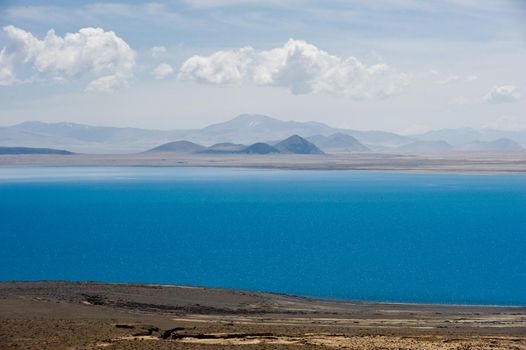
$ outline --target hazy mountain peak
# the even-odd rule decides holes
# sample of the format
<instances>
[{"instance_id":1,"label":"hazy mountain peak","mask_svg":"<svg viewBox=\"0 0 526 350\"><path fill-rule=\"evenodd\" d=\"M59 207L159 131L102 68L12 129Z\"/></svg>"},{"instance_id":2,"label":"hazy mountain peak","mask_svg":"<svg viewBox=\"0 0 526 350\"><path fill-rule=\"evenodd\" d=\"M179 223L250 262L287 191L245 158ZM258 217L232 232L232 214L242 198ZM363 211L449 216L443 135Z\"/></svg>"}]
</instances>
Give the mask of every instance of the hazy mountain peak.
<instances>
[{"instance_id":1,"label":"hazy mountain peak","mask_svg":"<svg viewBox=\"0 0 526 350\"><path fill-rule=\"evenodd\" d=\"M324 154L317 146L300 136L295 134L280 142L275 145L278 150L283 153L306 154Z\"/></svg>"},{"instance_id":2,"label":"hazy mountain peak","mask_svg":"<svg viewBox=\"0 0 526 350\"><path fill-rule=\"evenodd\" d=\"M302 143L306 141L305 139L300 136L296 134L292 135L285 140L284 141L292 142L296 143L300 142Z\"/></svg>"},{"instance_id":3,"label":"hazy mountain peak","mask_svg":"<svg viewBox=\"0 0 526 350\"><path fill-rule=\"evenodd\" d=\"M207 149L203 146L186 140L182 140L180 141L176 141L164 144L151 149L147 152L163 152L184 153L193 153Z\"/></svg>"},{"instance_id":4,"label":"hazy mountain peak","mask_svg":"<svg viewBox=\"0 0 526 350\"><path fill-rule=\"evenodd\" d=\"M444 140L453 145L463 145L467 143L475 142L479 141L490 142L500 139L509 139L519 143L526 144L526 130L499 130L487 128L478 129L470 127L463 127L465 128L432 130L420 135L415 136L419 139L424 140Z\"/></svg>"},{"instance_id":5,"label":"hazy mountain peak","mask_svg":"<svg viewBox=\"0 0 526 350\"><path fill-rule=\"evenodd\" d=\"M451 151L454 147L445 141L441 140L433 140L429 141L425 140L418 140L409 144L398 147L396 150L400 152L415 153L438 153Z\"/></svg>"},{"instance_id":6,"label":"hazy mountain peak","mask_svg":"<svg viewBox=\"0 0 526 350\"><path fill-rule=\"evenodd\" d=\"M0 155L10 155L33 154L39 154L60 155L70 155L75 154L69 151L58 149L42 148L20 147L0 147Z\"/></svg>"},{"instance_id":7,"label":"hazy mountain peak","mask_svg":"<svg viewBox=\"0 0 526 350\"><path fill-rule=\"evenodd\" d=\"M25 127L38 126L44 124L49 124L39 121L26 121L21 123L20 123L13 126L14 127Z\"/></svg>"},{"instance_id":8,"label":"hazy mountain peak","mask_svg":"<svg viewBox=\"0 0 526 350\"><path fill-rule=\"evenodd\" d=\"M356 138L350 135L340 132L338 132L328 136L321 135L317 135L307 138L311 142L320 148L325 151L334 152L362 152L369 151L368 147L359 142Z\"/></svg>"},{"instance_id":9,"label":"hazy mountain peak","mask_svg":"<svg viewBox=\"0 0 526 350\"><path fill-rule=\"evenodd\" d=\"M478 140L468 143L456 146L455 150L464 151L472 151L476 152L480 151L485 152L514 152L523 151L524 149L521 145L514 141L510 139L506 138L501 138L491 141L482 141Z\"/></svg>"},{"instance_id":10,"label":"hazy mountain peak","mask_svg":"<svg viewBox=\"0 0 526 350\"><path fill-rule=\"evenodd\" d=\"M89 126L87 125L69 122L51 122L31 121L28 121L15 125L15 127L28 128L49 128L54 127L85 128L91 128L94 126Z\"/></svg>"},{"instance_id":11,"label":"hazy mountain peak","mask_svg":"<svg viewBox=\"0 0 526 350\"><path fill-rule=\"evenodd\" d=\"M257 114L252 114L244 113L246 114L241 114L231 120L232 121L236 121L241 122L239 121L247 122L251 122L272 121L279 121L276 119L265 115Z\"/></svg>"}]
</instances>

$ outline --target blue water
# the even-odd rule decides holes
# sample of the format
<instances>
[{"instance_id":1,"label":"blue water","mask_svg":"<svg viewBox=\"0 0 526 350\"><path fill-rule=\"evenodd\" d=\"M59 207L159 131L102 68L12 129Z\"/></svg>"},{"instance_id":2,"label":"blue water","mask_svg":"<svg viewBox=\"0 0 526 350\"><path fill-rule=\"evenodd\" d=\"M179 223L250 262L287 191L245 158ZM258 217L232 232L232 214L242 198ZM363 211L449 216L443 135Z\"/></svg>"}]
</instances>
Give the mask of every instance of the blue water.
<instances>
[{"instance_id":1,"label":"blue water","mask_svg":"<svg viewBox=\"0 0 526 350\"><path fill-rule=\"evenodd\" d=\"M175 168L0 168L0 280L32 280L47 279L169 283L260 290L319 297L406 302L526 305L526 176L487 176L448 174L414 174L337 171L294 171Z\"/></svg>"}]
</instances>

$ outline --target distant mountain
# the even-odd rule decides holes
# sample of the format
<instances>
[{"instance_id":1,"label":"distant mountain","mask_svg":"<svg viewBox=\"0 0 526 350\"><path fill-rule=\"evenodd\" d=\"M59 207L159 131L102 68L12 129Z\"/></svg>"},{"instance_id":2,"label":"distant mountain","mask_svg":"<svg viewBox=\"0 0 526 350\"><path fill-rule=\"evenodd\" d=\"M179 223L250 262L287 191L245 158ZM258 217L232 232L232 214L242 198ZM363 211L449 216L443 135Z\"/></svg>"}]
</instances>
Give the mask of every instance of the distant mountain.
<instances>
[{"instance_id":1,"label":"distant mountain","mask_svg":"<svg viewBox=\"0 0 526 350\"><path fill-rule=\"evenodd\" d=\"M245 143L256 142L260 140L276 140L283 139L292 134L300 135L307 137L318 135L328 136L337 133L347 134L353 136L360 142L365 145L370 145L381 148L390 147L394 147L414 141L413 139L393 133L381 131L363 131L334 128L322 123L316 122L307 122L283 121L263 115L251 114L243 114L229 121L211 125L200 130L203 137L214 138L221 137L232 141Z\"/></svg>"},{"instance_id":2,"label":"distant mountain","mask_svg":"<svg viewBox=\"0 0 526 350\"><path fill-rule=\"evenodd\" d=\"M456 129L446 129L434 130L418 135L414 135L414 137L420 140L443 140L453 145L460 145L473 142L484 141L488 142L504 138L512 140L519 144L526 145L526 129L512 130L501 130L482 128L483 129L467 128L458 128Z\"/></svg>"},{"instance_id":3,"label":"distant mountain","mask_svg":"<svg viewBox=\"0 0 526 350\"><path fill-rule=\"evenodd\" d=\"M198 144L183 140L181 141L177 141L164 144L151 149L146 152L160 152L181 153L193 153L201 151L206 150L206 147Z\"/></svg>"},{"instance_id":4,"label":"distant mountain","mask_svg":"<svg viewBox=\"0 0 526 350\"><path fill-rule=\"evenodd\" d=\"M398 147L395 149L397 152L408 153L436 153L447 152L453 150L453 146L448 143L444 141L415 141L415 142L405 145Z\"/></svg>"},{"instance_id":5,"label":"distant mountain","mask_svg":"<svg viewBox=\"0 0 526 350\"><path fill-rule=\"evenodd\" d=\"M211 151L228 151L227 147L223 149L216 144L243 144L248 145L258 142L284 139L293 134L308 138L320 148L329 151L340 150L359 151L351 146L348 136L352 137L362 145L373 151L383 151L396 150L402 146L409 145L417 141L444 141L454 146L480 141L489 142L503 138L509 139L526 147L526 130L504 131L489 129L473 129L469 128L437 130L409 137L382 131L363 131L348 129L334 128L322 123L311 122L282 121L267 116L244 114L228 121L210 125L201 129L183 130L148 130L144 129L91 126L72 123L55 123L27 122L7 127L0 127L0 146L63 149L83 153L128 153L141 152L175 140L183 140L202 145L213 145ZM416 144L407 148L413 148Z\"/></svg>"},{"instance_id":6,"label":"distant mountain","mask_svg":"<svg viewBox=\"0 0 526 350\"><path fill-rule=\"evenodd\" d=\"M264 143L255 143L239 151L238 152L238 153L251 154L263 154L280 153L280 151L274 147L268 144Z\"/></svg>"},{"instance_id":7,"label":"distant mountain","mask_svg":"<svg viewBox=\"0 0 526 350\"><path fill-rule=\"evenodd\" d=\"M200 153L235 153L247 148L247 146L242 144L237 144L231 143L225 142L227 143L218 143L213 145L209 147L204 150L200 151Z\"/></svg>"},{"instance_id":8,"label":"distant mountain","mask_svg":"<svg viewBox=\"0 0 526 350\"><path fill-rule=\"evenodd\" d=\"M221 154L263 154L278 153L311 154L324 154L316 146L298 135L294 135L280 142L276 146L272 146L266 143L258 142L247 147L241 144L225 143L220 143L207 147L191 142L185 140L166 143L148 150L149 153L159 152L174 153L198 153Z\"/></svg>"},{"instance_id":9,"label":"distant mountain","mask_svg":"<svg viewBox=\"0 0 526 350\"><path fill-rule=\"evenodd\" d=\"M71 155L75 153L64 150L44 148L17 147L0 147L0 155L21 155L26 154L59 155Z\"/></svg>"},{"instance_id":10,"label":"distant mountain","mask_svg":"<svg viewBox=\"0 0 526 350\"><path fill-rule=\"evenodd\" d=\"M228 141L234 142L249 143L264 140L283 139L293 134L303 134L308 135L332 133L334 129L324 124L313 122L305 122L283 121L262 115L256 115L244 114L225 122L210 125L200 130L200 134L211 139L218 138Z\"/></svg>"},{"instance_id":11,"label":"distant mountain","mask_svg":"<svg viewBox=\"0 0 526 350\"><path fill-rule=\"evenodd\" d=\"M524 151L524 149L521 145L514 141L506 138L502 138L492 141L475 141L473 142L455 146L455 150L459 151L478 152L515 152Z\"/></svg>"},{"instance_id":12,"label":"distant mountain","mask_svg":"<svg viewBox=\"0 0 526 350\"><path fill-rule=\"evenodd\" d=\"M26 122L14 126L6 127L0 127L0 146L19 146L55 148L65 148L76 152L91 153L126 153L143 151L160 144L183 138L168 131L135 129L131 128L98 127L72 123L56 123Z\"/></svg>"},{"instance_id":13,"label":"distant mountain","mask_svg":"<svg viewBox=\"0 0 526 350\"><path fill-rule=\"evenodd\" d=\"M284 121L261 115L252 115L244 114L226 122L214 124L201 129L185 130L149 130L134 128L125 128L90 126L72 123L53 123L29 122L7 127L0 127L0 146L25 146L32 147L65 148L76 152L91 153L126 153L141 152L161 144L168 143L174 140L185 140L204 145L211 145L219 143L237 143L250 144L267 140L281 140L291 135L296 134L307 137L317 135L329 136L336 133L340 133L353 136L362 144L375 150L398 146L412 142L412 138L381 131L362 131L334 128L318 122L306 122Z\"/></svg>"},{"instance_id":14,"label":"distant mountain","mask_svg":"<svg viewBox=\"0 0 526 350\"><path fill-rule=\"evenodd\" d=\"M321 135L317 135L306 138L308 140L324 151L329 152L364 152L369 151L369 148L360 143L356 138L350 135L339 132L328 136Z\"/></svg>"},{"instance_id":15,"label":"distant mountain","mask_svg":"<svg viewBox=\"0 0 526 350\"><path fill-rule=\"evenodd\" d=\"M298 135L293 135L282 141L273 146L277 149L282 153L303 154L324 154L317 146L303 138Z\"/></svg>"}]
</instances>

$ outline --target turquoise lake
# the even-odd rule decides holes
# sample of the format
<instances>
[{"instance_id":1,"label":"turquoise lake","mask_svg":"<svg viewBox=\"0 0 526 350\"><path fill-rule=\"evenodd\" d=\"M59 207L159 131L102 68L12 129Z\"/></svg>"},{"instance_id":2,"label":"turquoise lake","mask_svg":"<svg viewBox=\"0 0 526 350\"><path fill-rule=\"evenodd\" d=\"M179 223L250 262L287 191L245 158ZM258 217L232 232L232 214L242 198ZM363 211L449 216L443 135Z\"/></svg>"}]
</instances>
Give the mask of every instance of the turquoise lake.
<instances>
[{"instance_id":1,"label":"turquoise lake","mask_svg":"<svg viewBox=\"0 0 526 350\"><path fill-rule=\"evenodd\" d=\"M65 168L0 168L0 280L89 280L119 282L169 283L266 291L329 298L402 302L526 305L526 175L490 175L432 174L345 171L293 171L204 168L111 168L99 167Z\"/></svg>"}]
</instances>

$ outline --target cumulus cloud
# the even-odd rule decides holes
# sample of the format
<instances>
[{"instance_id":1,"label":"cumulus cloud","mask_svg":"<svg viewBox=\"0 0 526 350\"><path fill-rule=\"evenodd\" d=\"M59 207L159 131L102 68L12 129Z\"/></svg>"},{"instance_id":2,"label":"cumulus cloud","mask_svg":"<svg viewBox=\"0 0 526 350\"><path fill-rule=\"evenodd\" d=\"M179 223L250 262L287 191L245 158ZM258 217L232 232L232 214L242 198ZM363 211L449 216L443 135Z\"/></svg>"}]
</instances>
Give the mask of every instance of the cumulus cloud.
<instances>
[{"instance_id":1,"label":"cumulus cloud","mask_svg":"<svg viewBox=\"0 0 526 350\"><path fill-rule=\"evenodd\" d=\"M249 82L264 86L278 86L288 88L293 94L326 93L345 96L355 99L364 99L376 97L384 98L400 93L409 81L406 75L395 70L385 64L376 64L368 66L362 63L355 57L344 58L332 55L304 41L290 39L284 46L265 51L257 51L250 47L233 50L218 51L209 56L193 56L182 64L178 78L212 84L238 84Z\"/></svg>"},{"instance_id":2,"label":"cumulus cloud","mask_svg":"<svg viewBox=\"0 0 526 350\"><path fill-rule=\"evenodd\" d=\"M150 49L151 56L156 59L161 57L166 53L167 49L163 46L155 46Z\"/></svg>"},{"instance_id":3,"label":"cumulus cloud","mask_svg":"<svg viewBox=\"0 0 526 350\"><path fill-rule=\"evenodd\" d=\"M488 103L495 104L508 103L515 102L519 100L521 96L517 87L512 85L506 85L502 86L494 86L492 90L489 93L485 95L484 100Z\"/></svg>"},{"instance_id":4,"label":"cumulus cloud","mask_svg":"<svg viewBox=\"0 0 526 350\"><path fill-rule=\"evenodd\" d=\"M152 73L155 78L155 79L160 80L164 79L175 72L169 64L163 63L157 66L152 72Z\"/></svg>"},{"instance_id":5,"label":"cumulus cloud","mask_svg":"<svg viewBox=\"0 0 526 350\"><path fill-rule=\"evenodd\" d=\"M192 80L204 83L219 84L238 84L247 79L257 54L253 48L246 47L238 50L219 51L209 56L194 56L184 62L180 70L179 77L183 79Z\"/></svg>"},{"instance_id":6,"label":"cumulus cloud","mask_svg":"<svg viewBox=\"0 0 526 350\"><path fill-rule=\"evenodd\" d=\"M3 48L0 52L0 86L5 86L10 85L16 82L16 79L14 73L13 61L13 57L6 52L6 48Z\"/></svg>"},{"instance_id":7,"label":"cumulus cloud","mask_svg":"<svg viewBox=\"0 0 526 350\"><path fill-rule=\"evenodd\" d=\"M31 33L11 25L3 28L6 35L12 45L9 46L11 56L16 56L21 65L30 65L41 76L56 80L66 80L86 77L92 79L86 90L93 91L111 92L127 86L129 80L133 75L133 71L136 64L135 59L135 53L124 40L111 31L105 31L100 28L82 28L76 33L68 33L63 37L56 35L54 30L50 29L44 39L40 40Z\"/></svg>"}]
</instances>

